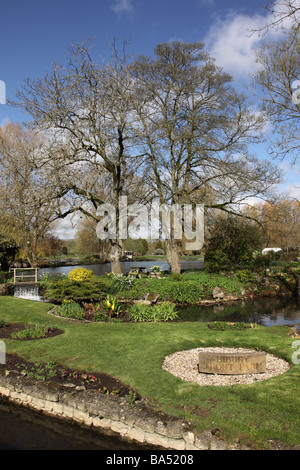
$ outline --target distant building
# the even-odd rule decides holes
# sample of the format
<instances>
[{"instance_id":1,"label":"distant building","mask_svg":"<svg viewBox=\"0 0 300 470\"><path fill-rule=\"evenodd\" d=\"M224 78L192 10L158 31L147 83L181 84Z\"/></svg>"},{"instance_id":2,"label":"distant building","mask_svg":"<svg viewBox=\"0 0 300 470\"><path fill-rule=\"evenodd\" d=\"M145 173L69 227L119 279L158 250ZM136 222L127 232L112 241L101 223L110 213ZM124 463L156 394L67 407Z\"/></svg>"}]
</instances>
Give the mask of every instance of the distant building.
<instances>
[{"instance_id":1,"label":"distant building","mask_svg":"<svg viewBox=\"0 0 300 470\"><path fill-rule=\"evenodd\" d=\"M133 252L131 251L125 251L124 253L126 257L127 260L133 260Z\"/></svg>"},{"instance_id":2,"label":"distant building","mask_svg":"<svg viewBox=\"0 0 300 470\"><path fill-rule=\"evenodd\" d=\"M283 250L280 248L274 248L270 247L272 248L266 248L262 250L262 254L265 255L271 252L272 252L276 253L279 252Z\"/></svg>"}]
</instances>

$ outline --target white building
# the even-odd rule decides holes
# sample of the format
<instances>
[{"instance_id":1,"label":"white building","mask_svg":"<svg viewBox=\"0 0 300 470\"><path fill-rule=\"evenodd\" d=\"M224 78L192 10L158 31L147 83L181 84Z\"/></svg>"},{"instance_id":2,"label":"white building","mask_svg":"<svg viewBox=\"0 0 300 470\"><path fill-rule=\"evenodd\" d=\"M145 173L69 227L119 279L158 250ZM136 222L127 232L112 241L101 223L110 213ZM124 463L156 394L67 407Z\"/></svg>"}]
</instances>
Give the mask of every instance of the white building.
<instances>
[{"instance_id":1,"label":"white building","mask_svg":"<svg viewBox=\"0 0 300 470\"><path fill-rule=\"evenodd\" d=\"M264 255L269 253L272 252L276 253L282 251L282 249L280 248L266 248L262 250L262 254Z\"/></svg>"}]
</instances>

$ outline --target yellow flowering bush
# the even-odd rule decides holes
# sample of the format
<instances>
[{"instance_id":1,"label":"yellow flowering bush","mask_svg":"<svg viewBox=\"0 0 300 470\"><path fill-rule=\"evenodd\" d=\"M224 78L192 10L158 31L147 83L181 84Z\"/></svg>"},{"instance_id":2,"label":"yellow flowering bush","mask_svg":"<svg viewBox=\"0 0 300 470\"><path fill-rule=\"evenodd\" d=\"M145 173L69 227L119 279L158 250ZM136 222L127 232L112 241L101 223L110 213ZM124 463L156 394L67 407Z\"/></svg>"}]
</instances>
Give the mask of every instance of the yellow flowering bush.
<instances>
[{"instance_id":1,"label":"yellow flowering bush","mask_svg":"<svg viewBox=\"0 0 300 470\"><path fill-rule=\"evenodd\" d=\"M74 268L68 275L68 279L75 281L83 281L92 278L94 275L93 271L88 269L82 268Z\"/></svg>"},{"instance_id":2,"label":"yellow flowering bush","mask_svg":"<svg viewBox=\"0 0 300 470\"><path fill-rule=\"evenodd\" d=\"M162 267L158 266L152 266L154 267L150 268L152 272L162 272L163 267L161 266Z\"/></svg>"}]
</instances>

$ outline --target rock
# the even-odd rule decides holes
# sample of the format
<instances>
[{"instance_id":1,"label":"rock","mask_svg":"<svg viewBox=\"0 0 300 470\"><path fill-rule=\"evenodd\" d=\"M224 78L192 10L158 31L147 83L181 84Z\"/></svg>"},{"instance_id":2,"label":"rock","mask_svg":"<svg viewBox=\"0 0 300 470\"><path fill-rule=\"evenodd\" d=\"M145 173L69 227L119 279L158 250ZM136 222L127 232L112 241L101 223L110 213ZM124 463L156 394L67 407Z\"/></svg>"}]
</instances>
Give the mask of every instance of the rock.
<instances>
[{"instance_id":1,"label":"rock","mask_svg":"<svg viewBox=\"0 0 300 470\"><path fill-rule=\"evenodd\" d=\"M223 289L219 287L215 287L213 290L213 291L212 295L214 299L223 299L226 293Z\"/></svg>"},{"instance_id":2,"label":"rock","mask_svg":"<svg viewBox=\"0 0 300 470\"><path fill-rule=\"evenodd\" d=\"M132 302L136 304L151 305L151 302L148 300L135 300Z\"/></svg>"},{"instance_id":3,"label":"rock","mask_svg":"<svg viewBox=\"0 0 300 470\"><path fill-rule=\"evenodd\" d=\"M297 335L297 327L294 326L290 328L290 333L289 331L288 335L293 337L296 335Z\"/></svg>"},{"instance_id":4,"label":"rock","mask_svg":"<svg viewBox=\"0 0 300 470\"><path fill-rule=\"evenodd\" d=\"M152 293L146 293L144 296L144 300L149 301L152 303L156 303L158 300L160 296L158 295L160 294Z\"/></svg>"}]
</instances>

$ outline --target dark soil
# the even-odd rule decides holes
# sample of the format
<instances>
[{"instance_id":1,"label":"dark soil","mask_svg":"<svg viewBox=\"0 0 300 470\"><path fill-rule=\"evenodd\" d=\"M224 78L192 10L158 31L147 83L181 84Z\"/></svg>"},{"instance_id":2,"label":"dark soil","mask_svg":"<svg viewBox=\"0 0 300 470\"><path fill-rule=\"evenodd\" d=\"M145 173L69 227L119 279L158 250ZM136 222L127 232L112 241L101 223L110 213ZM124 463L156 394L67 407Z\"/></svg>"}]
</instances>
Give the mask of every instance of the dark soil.
<instances>
[{"instance_id":1,"label":"dark soil","mask_svg":"<svg viewBox=\"0 0 300 470\"><path fill-rule=\"evenodd\" d=\"M123 383L114 377L104 373L94 372L90 372L69 368L57 363L32 363L14 354L5 354L6 364L0 364L0 374L4 374L7 371L47 382L48 383L53 383L72 388L85 387L81 389L91 389L98 393L110 394L123 397L134 391L131 387ZM23 330L29 326L19 323L14 323L10 324L5 324L0 327L0 339L11 339L11 333L18 332ZM49 328L41 338L49 338L64 333L64 331L56 328ZM14 339L17 341L31 341L40 338L27 338L25 339ZM141 399L140 395L136 393L136 399Z\"/></svg>"},{"instance_id":2,"label":"dark soil","mask_svg":"<svg viewBox=\"0 0 300 470\"><path fill-rule=\"evenodd\" d=\"M11 324L4 324L4 325L0 327L0 339L11 339L11 334L14 333L24 330L29 326L24 324L18 323L13 323ZM42 337L38 338L26 338L22 339L16 338L14 339L20 341L25 341L37 339L53 337L61 334L65 332L64 331L57 328L48 328L48 329Z\"/></svg>"},{"instance_id":3,"label":"dark soil","mask_svg":"<svg viewBox=\"0 0 300 470\"><path fill-rule=\"evenodd\" d=\"M108 394L123 397L134 391L131 387L123 383L116 378L107 374L99 372L90 372L69 368L57 363L32 363L14 354L6 354L6 364L0 364L0 375L8 372L35 379L42 380L47 383L53 383L70 388L82 387L79 390L94 390L98 393ZM141 399L140 395L136 392L135 399Z\"/></svg>"}]
</instances>

